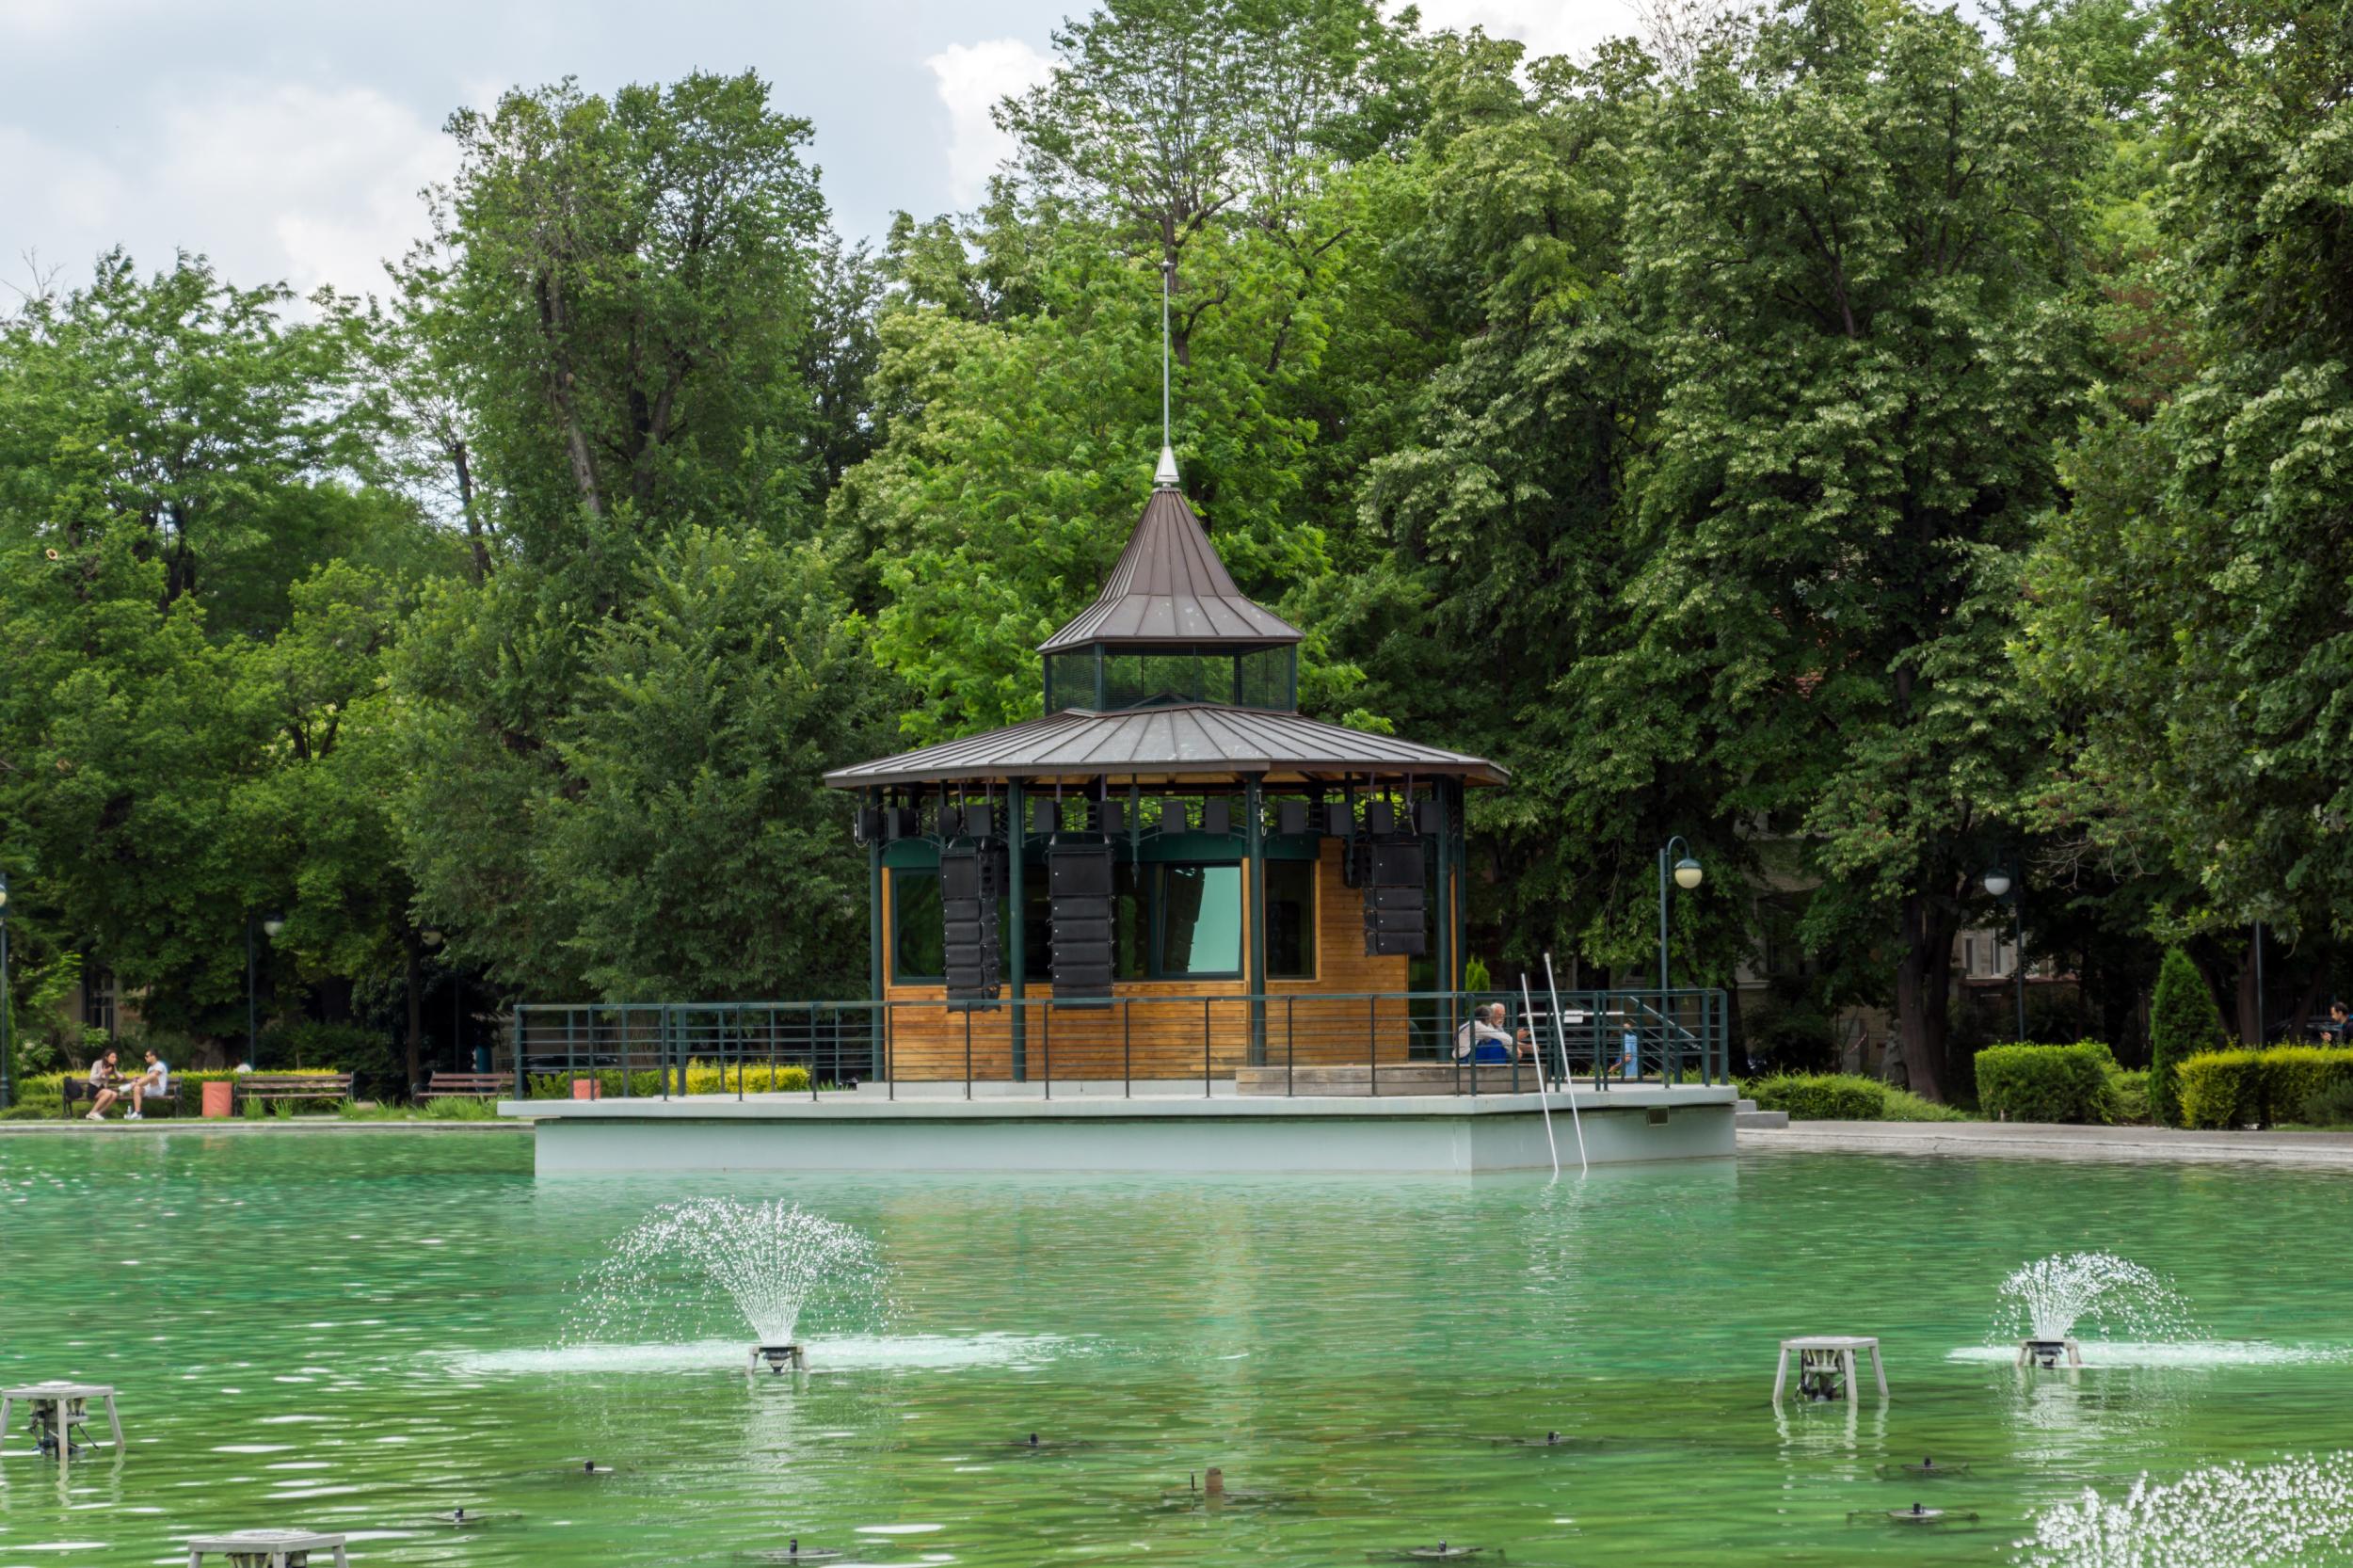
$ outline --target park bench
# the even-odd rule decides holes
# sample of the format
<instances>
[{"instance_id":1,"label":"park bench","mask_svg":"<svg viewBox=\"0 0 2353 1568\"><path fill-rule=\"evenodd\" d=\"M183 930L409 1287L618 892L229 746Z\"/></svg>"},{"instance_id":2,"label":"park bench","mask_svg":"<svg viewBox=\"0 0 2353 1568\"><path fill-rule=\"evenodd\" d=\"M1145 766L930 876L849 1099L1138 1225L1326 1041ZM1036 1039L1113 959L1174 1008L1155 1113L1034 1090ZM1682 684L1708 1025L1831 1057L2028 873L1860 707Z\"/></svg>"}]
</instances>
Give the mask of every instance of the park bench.
<instances>
[{"instance_id":1,"label":"park bench","mask_svg":"<svg viewBox=\"0 0 2353 1568\"><path fill-rule=\"evenodd\" d=\"M348 1073L313 1073L280 1075L252 1073L234 1080L234 1098L241 1100L349 1100L353 1076Z\"/></svg>"},{"instance_id":2,"label":"park bench","mask_svg":"<svg viewBox=\"0 0 2353 1568\"><path fill-rule=\"evenodd\" d=\"M81 1113L74 1109L76 1104L95 1101L96 1092L86 1078L68 1076L61 1083L61 1109L65 1118L70 1120ZM176 1112L178 1101L178 1080L176 1074L171 1080L173 1087L166 1094L149 1094L142 1096L142 1106L168 1106ZM127 1080L120 1087L117 1106L126 1112L130 1108L129 1084Z\"/></svg>"},{"instance_id":3,"label":"park bench","mask_svg":"<svg viewBox=\"0 0 2353 1568\"><path fill-rule=\"evenodd\" d=\"M514 1081L511 1075L493 1073L453 1072L434 1071L425 1088L417 1092L415 1097L420 1100L451 1097L496 1098L510 1092Z\"/></svg>"}]
</instances>

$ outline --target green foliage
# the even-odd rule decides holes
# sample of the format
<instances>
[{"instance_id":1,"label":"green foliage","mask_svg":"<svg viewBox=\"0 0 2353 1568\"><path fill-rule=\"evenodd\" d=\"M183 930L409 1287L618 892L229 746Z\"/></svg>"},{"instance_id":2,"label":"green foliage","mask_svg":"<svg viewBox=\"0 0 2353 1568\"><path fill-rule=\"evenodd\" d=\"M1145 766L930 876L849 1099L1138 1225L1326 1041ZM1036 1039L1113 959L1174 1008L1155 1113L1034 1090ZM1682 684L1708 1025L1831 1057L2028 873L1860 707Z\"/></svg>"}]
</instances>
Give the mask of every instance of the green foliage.
<instances>
[{"instance_id":1,"label":"green foliage","mask_svg":"<svg viewBox=\"0 0 2353 1568\"><path fill-rule=\"evenodd\" d=\"M1983 1113L1992 1120L2043 1123L2105 1124L2117 1119L2111 1077L2118 1069L2108 1047L2096 1041L2071 1045L2017 1044L1990 1047L1978 1052L1975 1060L1978 1104Z\"/></svg>"},{"instance_id":2,"label":"green foliage","mask_svg":"<svg viewBox=\"0 0 2353 1568\"><path fill-rule=\"evenodd\" d=\"M808 1069L796 1065L688 1064L685 1093L696 1096L766 1093L808 1093L810 1086ZM561 1099L573 1097L573 1082L594 1079L603 1097L619 1097L622 1093L622 1072L610 1067L593 1072L534 1074L527 1079L527 1099ZM657 1070L638 1070L629 1073L629 1095L638 1097L657 1097L664 1094L664 1074ZM669 1089L676 1092L675 1078Z\"/></svg>"},{"instance_id":3,"label":"green foliage","mask_svg":"<svg viewBox=\"0 0 2353 1568\"><path fill-rule=\"evenodd\" d=\"M2116 1067L2109 1075L2110 1120L2119 1125L2150 1125L2153 1121L2149 1070Z\"/></svg>"},{"instance_id":4,"label":"green foliage","mask_svg":"<svg viewBox=\"0 0 2353 1568\"><path fill-rule=\"evenodd\" d=\"M1872 1078L1850 1074L1785 1073L1756 1080L1746 1088L1760 1109L1785 1111L1793 1120L1894 1121L1966 1121L1962 1113Z\"/></svg>"},{"instance_id":5,"label":"green foliage","mask_svg":"<svg viewBox=\"0 0 2353 1568\"><path fill-rule=\"evenodd\" d=\"M2353 1128L2353 1074L2349 1074L2309 1095L2295 1111L2294 1120L2307 1125L2333 1128Z\"/></svg>"},{"instance_id":6,"label":"green foliage","mask_svg":"<svg viewBox=\"0 0 2353 1568\"><path fill-rule=\"evenodd\" d=\"M2296 1117L2313 1097L2353 1081L2353 1049L2342 1048L2281 1047L2260 1050L2240 1048L2201 1052L2183 1061L2178 1066L2180 1126L2195 1128L2233 1128L2250 1125L2266 1126Z\"/></svg>"},{"instance_id":7,"label":"green foliage","mask_svg":"<svg viewBox=\"0 0 2353 1568\"><path fill-rule=\"evenodd\" d=\"M1483 993L1493 989L1492 976L1484 960L1477 957L1472 957L1465 962L1463 972L1463 985L1465 990L1471 993Z\"/></svg>"},{"instance_id":8,"label":"green foliage","mask_svg":"<svg viewBox=\"0 0 2353 1568\"><path fill-rule=\"evenodd\" d=\"M2207 984L2186 953L2173 948L2165 954L2151 1007L2151 1066L2150 1094L2153 1115L2160 1126L2188 1125L2178 1077L2181 1064L2196 1053L2212 1050L2225 1041L2221 1019Z\"/></svg>"}]
</instances>

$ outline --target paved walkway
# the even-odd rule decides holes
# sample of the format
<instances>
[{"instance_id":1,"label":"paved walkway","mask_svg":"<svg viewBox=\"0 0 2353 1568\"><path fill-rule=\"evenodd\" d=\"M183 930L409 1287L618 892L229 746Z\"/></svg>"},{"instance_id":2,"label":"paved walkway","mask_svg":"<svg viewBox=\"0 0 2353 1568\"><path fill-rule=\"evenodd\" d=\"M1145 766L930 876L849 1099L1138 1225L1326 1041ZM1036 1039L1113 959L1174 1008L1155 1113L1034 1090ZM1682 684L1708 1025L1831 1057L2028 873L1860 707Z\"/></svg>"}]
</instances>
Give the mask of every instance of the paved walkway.
<instances>
[{"instance_id":1,"label":"paved walkway","mask_svg":"<svg viewBox=\"0 0 2353 1568\"><path fill-rule=\"evenodd\" d=\"M50 1135L147 1136L178 1133L209 1136L271 1136L322 1133L388 1133L413 1132L496 1134L519 1129L528 1131L531 1124L507 1121L446 1121L420 1120L347 1121L334 1115L294 1118L148 1118L133 1124L115 1117L100 1124L56 1119L0 1121L0 1137Z\"/></svg>"},{"instance_id":2,"label":"paved walkway","mask_svg":"<svg viewBox=\"0 0 2353 1568\"><path fill-rule=\"evenodd\" d=\"M1842 1152L2146 1161L2217 1162L2249 1161L2319 1169L2353 1169L2353 1132L2189 1131L2147 1128L2007 1123L1912 1123L1813 1121L1793 1123L1785 1129L1742 1128L1737 1135L1740 1151Z\"/></svg>"}]
</instances>

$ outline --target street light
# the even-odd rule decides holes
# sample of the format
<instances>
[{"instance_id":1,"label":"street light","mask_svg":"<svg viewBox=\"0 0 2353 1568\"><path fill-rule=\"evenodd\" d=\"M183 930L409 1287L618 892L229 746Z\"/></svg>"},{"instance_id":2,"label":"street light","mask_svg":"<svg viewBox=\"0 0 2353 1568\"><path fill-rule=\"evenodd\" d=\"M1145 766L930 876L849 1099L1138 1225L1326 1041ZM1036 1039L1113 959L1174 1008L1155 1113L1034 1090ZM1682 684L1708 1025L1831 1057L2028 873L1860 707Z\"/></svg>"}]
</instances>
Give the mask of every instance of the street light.
<instances>
[{"instance_id":1,"label":"street light","mask_svg":"<svg viewBox=\"0 0 2353 1568\"><path fill-rule=\"evenodd\" d=\"M256 959L253 920L248 916L247 937L248 1021L247 1066L250 1070L258 1070ZM286 922L283 914L272 914L263 919L260 923L263 933L273 938L282 930Z\"/></svg>"},{"instance_id":2,"label":"street light","mask_svg":"<svg viewBox=\"0 0 2353 1568\"><path fill-rule=\"evenodd\" d=\"M1658 946L1659 989L1663 996L1669 987L1668 935L1669 931L1670 876L1673 886L1688 891L1696 889L1704 881L1704 868L1690 854L1689 844L1680 835L1673 837L1658 854L1658 893L1659 936ZM1683 851L1682 857L1671 860L1679 845Z\"/></svg>"},{"instance_id":3,"label":"street light","mask_svg":"<svg viewBox=\"0 0 2353 1568\"><path fill-rule=\"evenodd\" d=\"M2018 887L2009 870L1997 865L1984 872L1981 881L1984 890L1997 901L2009 903L2012 906L2015 924L2013 967L2016 991L2016 1025L2013 1039L2022 1044L2025 1039L2025 968L2023 936L2023 888Z\"/></svg>"},{"instance_id":4,"label":"street light","mask_svg":"<svg viewBox=\"0 0 2353 1568\"><path fill-rule=\"evenodd\" d=\"M8 973L8 886L6 872L0 872L0 1111L6 1111L11 1103L10 1076L12 1058L10 1025L12 1009L9 999Z\"/></svg>"}]
</instances>

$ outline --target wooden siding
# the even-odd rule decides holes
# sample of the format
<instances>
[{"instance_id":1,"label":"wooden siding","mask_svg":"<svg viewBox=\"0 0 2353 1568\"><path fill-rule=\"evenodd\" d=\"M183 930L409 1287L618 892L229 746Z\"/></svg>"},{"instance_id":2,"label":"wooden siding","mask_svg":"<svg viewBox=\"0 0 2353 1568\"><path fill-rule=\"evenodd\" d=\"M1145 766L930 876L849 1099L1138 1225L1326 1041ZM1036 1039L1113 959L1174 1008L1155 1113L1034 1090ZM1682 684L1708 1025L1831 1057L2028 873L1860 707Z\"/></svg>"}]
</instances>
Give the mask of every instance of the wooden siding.
<instances>
[{"instance_id":1,"label":"wooden siding","mask_svg":"<svg viewBox=\"0 0 2353 1568\"><path fill-rule=\"evenodd\" d=\"M1251 1017L1246 981L1118 981L1111 1007L1054 1009L1041 1004L1053 994L1049 983L1032 982L1026 990L1033 1005L1023 1008L1028 1079L1228 1078L1250 1062ZM1266 1064L1365 1063L1377 1051L1382 1061L1403 1061L1408 1044L1406 1004L1393 996L1408 988L1409 959L1364 954L1361 897L1341 879L1339 840L1322 843L1316 882L1316 978L1272 981L1267 984ZM996 1080L1011 1079L1013 1007L951 1012L940 984L888 984L887 1052L889 1075L900 1080ZM894 873L886 876L885 932L895 932L888 902L896 890ZM1383 993L1390 1000L1340 1000L1350 993ZM1248 913L1254 900L1245 899L1244 936L1249 940Z\"/></svg>"}]
</instances>

